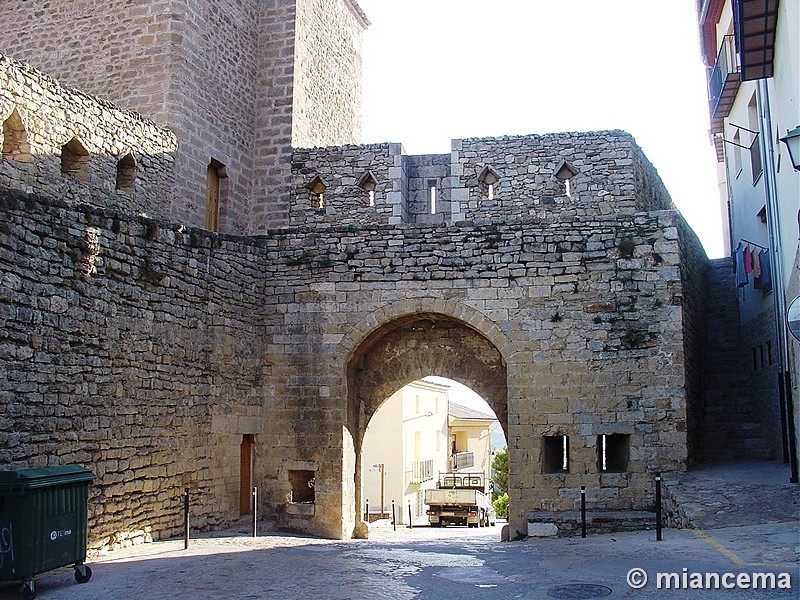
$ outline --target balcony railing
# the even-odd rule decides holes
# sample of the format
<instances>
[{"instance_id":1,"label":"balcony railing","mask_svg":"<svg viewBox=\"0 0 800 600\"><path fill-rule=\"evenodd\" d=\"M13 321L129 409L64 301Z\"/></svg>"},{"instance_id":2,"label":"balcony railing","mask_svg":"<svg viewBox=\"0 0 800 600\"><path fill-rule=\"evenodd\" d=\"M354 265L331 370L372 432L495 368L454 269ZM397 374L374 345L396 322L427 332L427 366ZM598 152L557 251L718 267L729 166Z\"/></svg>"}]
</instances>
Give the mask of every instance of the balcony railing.
<instances>
[{"instance_id":1,"label":"balcony railing","mask_svg":"<svg viewBox=\"0 0 800 600\"><path fill-rule=\"evenodd\" d=\"M453 469L457 471L463 469L471 468L475 466L474 452L461 452L453 455L452 459L453 461Z\"/></svg>"},{"instance_id":2,"label":"balcony railing","mask_svg":"<svg viewBox=\"0 0 800 600\"><path fill-rule=\"evenodd\" d=\"M709 89L710 110L712 121L721 119L728 116L741 81L739 65L733 35L725 35L714 67L711 72L708 85Z\"/></svg>"},{"instance_id":3,"label":"balcony railing","mask_svg":"<svg viewBox=\"0 0 800 600\"><path fill-rule=\"evenodd\" d=\"M411 463L411 467L407 472L408 479L410 483L420 483L433 479L433 460L427 460L423 461L415 461Z\"/></svg>"}]
</instances>

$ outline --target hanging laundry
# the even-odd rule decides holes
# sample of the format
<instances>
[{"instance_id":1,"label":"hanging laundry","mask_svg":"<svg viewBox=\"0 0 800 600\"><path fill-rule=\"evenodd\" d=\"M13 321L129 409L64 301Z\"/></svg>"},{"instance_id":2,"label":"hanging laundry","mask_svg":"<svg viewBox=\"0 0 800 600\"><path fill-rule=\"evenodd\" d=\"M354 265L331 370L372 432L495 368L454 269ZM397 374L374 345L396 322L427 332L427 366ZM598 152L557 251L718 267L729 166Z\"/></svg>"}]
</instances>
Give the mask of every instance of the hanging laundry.
<instances>
[{"instance_id":1,"label":"hanging laundry","mask_svg":"<svg viewBox=\"0 0 800 600\"><path fill-rule=\"evenodd\" d=\"M744 267L745 273L751 273L753 269L752 266L752 254L750 244L747 244L744 250Z\"/></svg>"},{"instance_id":2,"label":"hanging laundry","mask_svg":"<svg viewBox=\"0 0 800 600\"><path fill-rule=\"evenodd\" d=\"M772 289L771 272L771 267L769 253L765 250L760 251L760 262L762 275L761 278L761 287L762 293L766 294L768 292Z\"/></svg>"},{"instance_id":3,"label":"hanging laundry","mask_svg":"<svg viewBox=\"0 0 800 600\"><path fill-rule=\"evenodd\" d=\"M760 260L760 253L757 251L753 251L752 254L753 280L753 287L756 289L762 289L762 270Z\"/></svg>"},{"instance_id":4,"label":"hanging laundry","mask_svg":"<svg viewBox=\"0 0 800 600\"><path fill-rule=\"evenodd\" d=\"M744 287L748 282L748 277L745 271L744 250L741 242L740 242L734 254L735 262L735 278L737 287Z\"/></svg>"}]
</instances>

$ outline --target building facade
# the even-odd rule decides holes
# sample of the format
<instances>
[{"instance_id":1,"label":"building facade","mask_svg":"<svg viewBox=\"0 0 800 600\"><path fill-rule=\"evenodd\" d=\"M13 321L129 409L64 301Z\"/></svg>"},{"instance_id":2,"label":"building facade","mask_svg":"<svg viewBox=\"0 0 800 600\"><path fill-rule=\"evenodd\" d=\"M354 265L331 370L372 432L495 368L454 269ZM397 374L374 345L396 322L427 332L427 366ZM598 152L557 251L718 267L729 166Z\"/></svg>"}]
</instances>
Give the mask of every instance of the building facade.
<instances>
[{"instance_id":1,"label":"building facade","mask_svg":"<svg viewBox=\"0 0 800 600\"><path fill-rule=\"evenodd\" d=\"M728 220L727 236L732 266L729 281L738 291L739 318L742 334L738 341L738 364L732 366L732 376L739 378L741 385L726 398L707 406L708 416L726 430L730 457L782 458L791 464L792 479L797 481L798 367L798 342L787 335L786 307L800 292L798 273L798 247L800 207L800 172L793 169L788 150L781 138L800 124L800 7L793 1L705 0L697 3L704 59L708 66L711 132L725 183L722 200Z\"/></svg>"},{"instance_id":2,"label":"building facade","mask_svg":"<svg viewBox=\"0 0 800 600\"><path fill-rule=\"evenodd\" d=\"M365 511L369 508L368 523L380 517L391 518L391 504L395 504L397 524L409 524L409 510L413 523L425 522L424 490L436 487L439 473L448 470L448 387L426 381L415 381L403 387L386 400L370 421L364 436L362 451L362 493Z\"/></svg>"},{"instance_id":3,"label":"building facade","mask_svg":"<svg viewBox=\"0 0 800 600\"><path fill-rule=\"evenodd\" d=\"M407 156L398 143L351 145L356 99L314 95L335 69L356 74L364 18L352 0L289 0L223 4L135 0L118 21L129 43L116 50L109 2L62 3L39 20L18 12L1 45L91 91L108 78L109 95L123 104L131 98L163 124L71 88L17 59L0 59L0 118L3 122L3 155L0 176L0 365L1 465L11 469L89 462L97 477L90 501L91 545L117 545L180 533L182 489L193 489L192 523L201 530L226 526L248 513L250 487L258 487L260 513L286 529L339 538L351 536L365 506L363 445L368 425L388 396L410 382L431 374L459 381L487 399L509 443L509 516L512 532L525 532L534 512L574 510L585 485L593 509L624 512L652 507L654 472L685 469L701 445L707 261L697 238L675 209L655 170L628 133L611 131L454 140L449 154ZM232 61L229 89L201 75L219 60ZM600 460L602 447L615 457L612 474ZM18 8L24 12L49 3L34 0Z\"/></svg>"},{"instance_id":4,"label":"building facade","mask_svg":"<svg viewBox=\"0 0 800 600\"><path fill-rule=\"evenodd\" d=\"M0 33L0 52L34 66L66 85L104 98L168 127L181 142L174 155L175 184L167 200L169 210L158 215L191 225L228 233L253 234L287 223L291 148L358 143L361 123L361 35L368 22L356 2L349 0L226 0L219 2L176 0L133 0L121 8L118 2L86 0L64 3L35 0L0 4L0 20L17 25Z\"/></svg>"},{"instance_id":5,"label":"building facade","mask_svg":"<svg viewBox=\"0 0 800 600\"><path fill-rule=\"evenodd\" d=\"M451 445L450 470L457 472L475 472L483 474L486 485L486 492L491 498L492 488L491 484L493 452L491 436L491 429L499 424L495 417L475 409L451 402L448 417L449 436Z\"/></svg>"}]
</instances>

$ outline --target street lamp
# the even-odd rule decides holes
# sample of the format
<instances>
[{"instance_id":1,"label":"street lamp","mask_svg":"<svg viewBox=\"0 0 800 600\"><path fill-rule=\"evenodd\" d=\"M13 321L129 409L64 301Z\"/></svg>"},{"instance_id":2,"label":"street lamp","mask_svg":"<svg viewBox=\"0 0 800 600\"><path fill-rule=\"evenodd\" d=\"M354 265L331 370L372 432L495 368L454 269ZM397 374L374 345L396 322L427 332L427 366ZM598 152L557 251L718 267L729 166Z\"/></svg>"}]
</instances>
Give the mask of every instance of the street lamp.
<instances>
[{"instance_id":1,"label":"street lamp","mask_svg":"<svg viewBox=\"0 0 800 600\"><path fill-rule=\"evenodd\" d=\"M433 416L433 412L429 411L427 413L408 418L409 419L404 419L402 422L404 423L413 420L421 418L425 418L428 417Z\"/></svg>"},{"instance_id":2,"label":"street lamp","mask_svg":"<svg viewBox=\"0 0 800 600\"><path fill-rule=\"evenodd\" d=\"M791 162L794 169L800 171L800 125L787 133L785 137L779 139L787 146Z\"/></svg>"}]
</instances>

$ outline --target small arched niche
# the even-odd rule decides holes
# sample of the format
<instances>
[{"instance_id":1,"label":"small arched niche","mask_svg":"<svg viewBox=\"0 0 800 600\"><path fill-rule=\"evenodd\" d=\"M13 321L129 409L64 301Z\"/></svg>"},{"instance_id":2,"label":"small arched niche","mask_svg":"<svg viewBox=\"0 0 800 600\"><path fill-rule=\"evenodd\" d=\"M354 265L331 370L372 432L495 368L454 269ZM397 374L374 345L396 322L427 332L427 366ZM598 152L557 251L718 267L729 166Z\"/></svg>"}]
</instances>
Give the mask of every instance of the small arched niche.
<instances>
[{"instance_id":1,"label":"small arched niche","mask_svg":"<svg viewBox=\"0 0 800 600\"><path fill-rule=\"evenodd\" d=\"M499 174L487 164L481 171L478 178L480 186L481 196L481 200L494 200L497 194L497 186L500 180Z\"/></svg>"},{"instance_id":2,"label":"small arched niche","mask_svg":"<svg viewBox=\"0 0 800 600\"><path fill-rule=\"evenodd\" d=\"M132 153L127 153L117 161L116 176L116 189L128 192L133 192L135 188L135 184L137 167L136 161Z\"/></svg>"},{"instance_id":3,"label":"small arched niche","mask_svg":"<svg viewBox=\"0 0 800 600\"><path fill-rule=\"evenodd\" d=\"M368 206L375 206L375 198L374 194L377 184L377 180L371 171L367 171L358 179L357 186L366 192L366 202Z\"/></svg>"},{"instance_id":4,"label":"small arched niche","mask_svg":"<svg viewBox=\"0 0 800 600\"><path fill-rule=\"evenodd\" d=\"M67 175L79 180L85 181L89 181L89 162L90 154L78 137L76 136L61 147L61 170L62 174Z\"/></svg>"},{"instance_id":5,"label":"small arched niche","mask_svg":"<svg viewBox=\"0 0 800 600\"><path fill-rule=\"evenodd\" d=\"M572 179L578 174L578 170L568 162L563 159L556 169L554 174L556 178L560 183L564 195L571 197L574 192L572 184Z\"/></svg>"},{"instance_id":6,"label":"small arched niche","mask_svg":"<svg viewBox=\"0 0 800 600\"><path fill-rule=\"evenodd\" d=\"M30 158L30 144L28 138L28 134L18 110L15 107L8 118L3 121L2 155L4 159L12 160L18 162L29 162Z\"/></svg>"},{"instance_id":7,"label":"small arched niche","mask_svg":"<svg viewBox=\"0 0 800 600\"><path fill-rule=\"evenodd\" d=\"M323 180L319 176L315 176L314 178L308 186L310 194L309 204L311 208L318 209L325 209L325 192L327 187Z\"/></svg>"}]
</instances>

